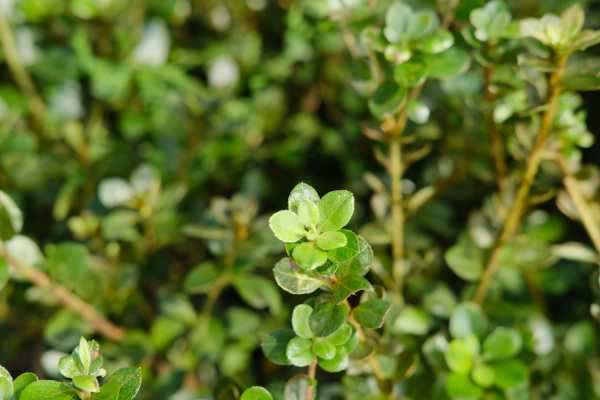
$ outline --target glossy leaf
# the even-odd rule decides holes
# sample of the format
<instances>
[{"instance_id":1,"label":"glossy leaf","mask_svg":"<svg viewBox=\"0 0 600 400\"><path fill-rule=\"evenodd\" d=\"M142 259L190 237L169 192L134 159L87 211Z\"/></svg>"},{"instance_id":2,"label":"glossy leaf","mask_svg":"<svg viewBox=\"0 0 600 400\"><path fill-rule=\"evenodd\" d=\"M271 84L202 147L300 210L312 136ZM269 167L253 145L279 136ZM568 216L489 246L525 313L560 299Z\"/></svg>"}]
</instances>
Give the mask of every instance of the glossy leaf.
<instances>
[{"instance_id":1,"label":"glossy leaf","mask_svg":"<svg viewBox=\"0 0 600 400\"><path fill-rule=\"evenodd\" d=\"M371 285L368 280L363 277L359 275L351 274L347 275L343 276L338 280L336 282L332 288L333 300L338 303L344 301L347 297L360 291L372 289Z\"/></svg>"},{"instance_id":2,"label":"glossy leaf","mask_svg":"<svg viewBox=\"0 0 600 400\"><path fill-rule=\"evenodd\" d=\"M272 215L269 220L269 225L275 236L280 240L287 243L292 243L297 241L304 237L305 229L303 224L298 215L290 211L282 210Z\"/></svg>"},{"instance_id":3,"label":"glossy leaf","mask_svg":"<svg viewBox=\"0 0 600 400\"><path fill-rule=\"evenodd\" d=\"M309 325L309 319L313 312L313 308L306 304L300 304L295 307L293 311L291 321L294 332L299 336L303 338L309 339L315 336L311 329Z\"/></svg>"},{"instance_id":4,"label":"glossy leaf","mask_svg":"<svg viewBox=\"0 0 600 400\"><path fill-rule=\"evenodd\" d=\"M344 227L350 220L354 212L354 197L352 193L346 190L338 190L327 193L318 203L320 219L319 217L319 227L322 232L336 231Z\"/></svg>"},{"instance_id":5,"label":"glossy leaf","mask_svg":"<svg viewBox=\"0 0 600 400\"><path fill-rule=\"evenodd\" d=\"M301 243L294 248L292 252L292 257L297 264L304 269L310 271L315 269L321 266L326 263L327 259L327 253L317 247L314 243L310 242Z\"/></svg>"},{"instance_id":6,"label":"glossy leaf","mask_svg":"<svg viewBox=\"0 0 600 400\"><path fill-rule=\"evenodd\" d=\"M245 390L242 394L240 400L272 400L273 398L268 390L262 387L258 386L254 386Z\"/></svg>"},{"instance_id":7,"label":"glossy leaf","mask_svg":"<svg viewBox=\"0 0 600 400\"><path fill-rule=\"evenodd\" d=\"M320 304L316 305L309 319L309 325L313 333L318 337L323 337L328 336L336 331L346 320L349 313L348 306L344 304L336 304L328 302L325 302Z\"/></svg>"},{"instance_id":8,"label":"glossy leaf","mask_svg":"<svg viewBox=\"0 0 600 400\"><path fill-rule=\"evenodd\" d=\"M322 279L317 275L309 271L304 271L289 258L284 258L277 263L274 268L274 275L278 285L284 290L293 294L308 294L313 292L323 285Z\"/></svg>"},{"instance_id":9,"label":"glossy leaf","mask_svg":"<svg viewBox=\"0 0 600 400\"><path fill-rule=\"evenodd\" d=\"M287 350L287 346L291 339L294 338L294 333L290 330L280 330L271 333L262 340L261 347L264 354L271 362L280 365L289 365L290 361L286 354Z\"/></svg>"},{"instance_id":10,"label":"glossy leaf","mask_svg":"<svg viewBox=\"0 0 600 400\"><path fill-rule=\"evenodd\" d=\"M286 356L290 363L297 367L305 367L309 365L315 357L312 351L312 340L299 337L293 337L288 343L286 349Z\"/></svg>"},{"instance_id":11,"label":"glossy leaf","mask_svg":"<svg viewBox=\"0 0 600 400\"><path fill-rule=\"evenodd\" d=\"M386 315L390 308L390 303L383 299L373 298L363 302L353 310L353 315L358 323L365 328L372 329L376 329L382 326Z\"/></svg>"}]
</instances>

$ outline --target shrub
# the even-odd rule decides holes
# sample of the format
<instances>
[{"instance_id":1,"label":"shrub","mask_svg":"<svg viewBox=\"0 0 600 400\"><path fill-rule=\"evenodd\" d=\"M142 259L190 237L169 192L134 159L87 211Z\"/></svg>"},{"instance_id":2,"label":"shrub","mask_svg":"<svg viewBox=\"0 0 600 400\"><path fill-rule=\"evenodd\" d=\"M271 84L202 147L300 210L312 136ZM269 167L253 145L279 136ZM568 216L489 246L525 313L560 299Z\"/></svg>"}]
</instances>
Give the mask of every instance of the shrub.
<instances>
[{"instance_id":1,"label":"shrub","mask_svg":"<svg viewBox=\"0 0 600 400\"><path fill-rule=\"evenodd\" d=\"M597 11L576 1L260 0L232 1L172 0L19 0L0 3L0 38L3 72L0 88L0 400L58 399L304 399L600 399L600 359L597 332L600 315L598 267L600 247L599 169L593 131L598 129L592 91L599 89Z\"/></svg>"}]
</instances>

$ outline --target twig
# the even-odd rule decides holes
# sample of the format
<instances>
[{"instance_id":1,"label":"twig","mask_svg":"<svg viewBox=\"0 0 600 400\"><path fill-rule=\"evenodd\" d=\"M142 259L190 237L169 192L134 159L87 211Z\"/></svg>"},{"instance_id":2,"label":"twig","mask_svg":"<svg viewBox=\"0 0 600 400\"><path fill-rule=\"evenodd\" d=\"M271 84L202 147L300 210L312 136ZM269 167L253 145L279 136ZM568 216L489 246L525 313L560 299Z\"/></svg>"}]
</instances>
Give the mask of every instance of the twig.
<instances>
[{"instance_id":1,"label":"twig","mask_svg":"<svg viewBox=\"0 0 600 400\"><path fill-rule=\"evenodd\" d=\"M18 85L27 97L29 103L29 107L35 122L40 131L45 135L45 123L46 105L38 93L31 77L21 62L20 55L16 46L13 33L4 13L0 10L0 38L6 61L13 76Z\"/></svg>"},{"instance_id":2,"label":"twig","mask_svg":"<svg viewBox=\"0 0 600 400\"><path fill-rule=\"evenodd\" d=\"M558 100L562 90L561 79L565 66L567 57L562 55L557 58L556 69L550 74L548 99L546 103L546 110L540 125L536 141L532 150L527 160L525 173L518 190L516 198L509 211L501 233L493 249L481 280L477 288L474 299L477 303L481 303L484 299L491 281L500 265L499 260L501 250L508 241L512 238L519 228L522 216L528 203L527 199L542 160L543 155L556 113Z\"/></svg>"},{"instance_id":3,"label":"twig","mask_svg":"<svg viewBox=\"0 0 600 400\"><path fill-rule=\"evenodd\" d=\"M73 293L63 286L53 282L47 274L40 270L34 267L26 265L11 255L6 249L3 243L0 241L0 256L4 258L7 262L19 275L23 276L30 282L37 287L51 291L56 298L68 309L78 314L92 326L97 331L106 337L114 341L119 341L124 338L125 333L124 329L114 324L108 320L91 305Z\"/></svg>"},{"instance_id":4,"label":"twig","mask_svg":"<svg viewBox=\"0 0 600 400\"><path fill-rule=\"evenodd\" d=\"M562 156L558 155L557 160L560 168L564 175L563 179L563 183L576 208L584 227L593 243L594 246L598 254L600 254L600 223L595 218L591 211L589 206L582 192L578 181L569 170L565 161Z\"/></svg>"},{"instance_id":5,"label":"twig","mask_svg":"<svg viewBox=\"0 0 600 400\"><path fill-rule=\"evenodd\" d=\"M315 386L314 382L316 377L317 364L317 360L318 359L314 358L308 368L308 376L309 380L307 388L305 400L313 400L314 398L314 386Z\"/></svg>"},{"instance_id":6,"label":"twig","mask_svg":"<svg viewBox=\"0 0 600 400\"><path fill-rule=\"evenodd\" d=\"M505 152L503 140L493 116L493 108L487 116L490 141L493 159L496 171L496 175L498 183L498 187L502 189L506 181L507 173L507 167L505 157ZM492 88L493 84L493 80L494 68L492 64L484 67L484 97L491 109L495 100L496 96Z\"/></svg>"}]
</instances>

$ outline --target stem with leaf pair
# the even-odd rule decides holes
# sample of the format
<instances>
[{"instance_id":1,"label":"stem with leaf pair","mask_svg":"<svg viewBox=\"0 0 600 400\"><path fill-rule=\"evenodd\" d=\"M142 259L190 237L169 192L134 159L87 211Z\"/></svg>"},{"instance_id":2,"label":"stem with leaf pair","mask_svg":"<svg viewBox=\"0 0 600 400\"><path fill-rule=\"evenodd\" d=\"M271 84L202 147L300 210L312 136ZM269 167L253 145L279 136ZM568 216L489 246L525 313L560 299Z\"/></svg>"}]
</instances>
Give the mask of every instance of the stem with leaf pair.
<instances>
[{"instance_id":1,"label":"stem with leaf pair","mask_svg":"<svg viewBox=\"0 0 600 400\"><path fill-rule=\"evenodd\" d=\"M562 92L561 80L566 66L567 55L561 54L556 57L555 67L549 78L549 90L544 112L535 143L533 148L527 159L525 173L518 189L516 197L509 211L501 232L493 249L476 292L474 299L477 303L482 303L493 278L499 267L500 255L503 248L517 232L521 224L521 220L526 208L530 191L538 172L552 128L558 105L558 99Z\"/></svg>"}]
</instances>

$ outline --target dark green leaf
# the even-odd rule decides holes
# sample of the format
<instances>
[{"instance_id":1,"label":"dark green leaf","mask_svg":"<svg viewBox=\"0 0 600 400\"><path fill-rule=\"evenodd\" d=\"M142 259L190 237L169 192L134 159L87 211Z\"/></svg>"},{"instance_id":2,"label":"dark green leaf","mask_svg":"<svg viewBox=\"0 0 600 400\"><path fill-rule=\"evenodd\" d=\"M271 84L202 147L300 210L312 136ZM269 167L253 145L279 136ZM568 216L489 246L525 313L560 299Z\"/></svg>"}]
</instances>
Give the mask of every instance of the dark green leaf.
<instances>
[{"instance_id":1,"label":"dark green leaf","mask_svg":"<svg viewBox=\"0 0 600 400\"><path fill-rule=\"evenodd\" d=\"M332 288L333 300L338 303L344 301L349 296L358 292L362 290L370 290L372 287L368 280L360 275L350 274L343 276L338 280Z\"/></svg>"},{"instance_id":2,"label":"dark green leaf","mask_svg":"<svg viewBox=\"0 0 600 400\"><path fill-rule=\"evenodd\" d=\"M188 293L194 294L201 293L208 293L221 273L215 264L208 262L204 263L200 264L190 271L187 275L184 282L184 290Z\"/></svg>"},{"instance_id":3,"label":"dark green leaf","mask_svg":"<svg viewBox=\"0 0 600 400\"><path fill-rule=\"evenodd\" d=\"M405 86L399 86L394 82L390 81L386 81L377 88L369 102L369 109L375 117L382 119L396 112L406 99L407 92Z\"/></svg>"},{"instance_id":4,"label":"dark green leaf","mask_svg":"<svg viewBox=\"0 0 600 400\"><path fill-rule=\"evenodd\" d=\"M266 357L272 362L279 365L289 365L290 363L286 354L287 345L292 338L294 338L294 332L288 329L289 330L280 330L272 333L265 337L261 344L261 347Z\"/></svg>"},{"instance_id":5,"label":"dark green leaf","mask_svg":"<svg viewBox=\"0 0 600 400\"><path fill-rule=\"evenodd\" d=\"M260 276L246 273L237 275L234 281L234 285L241 298L252 306L260 309L268 307L272 314L278 314L281 308L281 300L280 293L271 281Z\"/></svg>"},{"instance_id":6,"label":"dark green leaf","mask_svg":"<svg viewBox=\"0 0 600 400\"><path fill-rule=\"evenodd\" d=\"M347 319L349 312L348 306L345 304L336 304L329 302L325 302L317 305L314 309L312 314L310 315L309 322L310 327L315 336L324 337L334 333Z\"/></svg>"},{"instance_id":7,"label":"dark green leaf","mask_svg":"<svg viewBox=\"0 0 600 400\"><path fill-rule=\"evenodd\" d=\"M390 304L387 300L375 298L373 298L363 302L353 310L353 315L357 322L361 324L364 328L375 329L382 326L386 315L390 308Z\"/></svg>"},{"instance_id":8,"label":"dark green leaf","mask_svg":"<svg viewBox=\"0 0 600 400\"><path fill-rule=\"evenodd\" d=\"M94 395L92 400L133 400L137 396L142 384L142 376L140 368L123 368L118 370L107 379L106 383L102 387L100 393Z\"/></svg>"}]
</instances>

